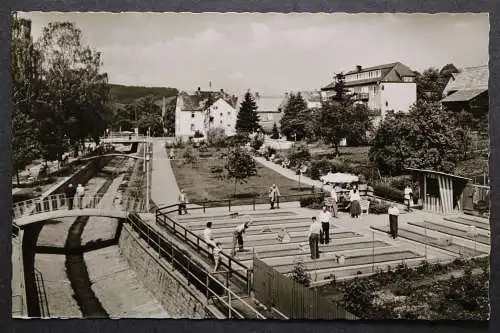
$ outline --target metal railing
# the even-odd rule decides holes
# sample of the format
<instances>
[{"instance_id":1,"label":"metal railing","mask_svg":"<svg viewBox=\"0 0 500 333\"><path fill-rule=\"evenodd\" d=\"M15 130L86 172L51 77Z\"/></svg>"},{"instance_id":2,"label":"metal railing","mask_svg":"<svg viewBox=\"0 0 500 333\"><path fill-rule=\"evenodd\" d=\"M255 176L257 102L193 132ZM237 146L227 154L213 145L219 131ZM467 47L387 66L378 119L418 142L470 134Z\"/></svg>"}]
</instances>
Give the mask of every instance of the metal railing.
<instances>
[{"instance_id":1,"label":"metal railing","mask_svg":"<svg viewBox=\"0 0 500 333\"><path fill-rule=\"evenodd\" d=\"M49 309L47 295L45 287L42 273L35 268L34 267L35 283L38 296L38 297L40 312L41 317L50 317L50 311Z\"/></svg>"},{"instance_id":2,"label":"metal railing","mask_svg":"<svg viewBox=\"0 0 500 333\"><path fill-rule=\"evenodd\" d=\"M115 197L111 205L106 205L102 202L103 196L95 196L91 197L83 196L80 200L76 195L73 199L67 198L65 194L56 194L41 198L31 199L15 203L13 206L13 218L14 220L22 217L49 212L63 210L70 210L70 206L72 205L72 209L86 208L112 210L132 211L145 212L144 200L125 196L123 197Z\"/></svg>"},{"instance_id":3,"label":"metal railing","mask_svg":"<svg viewBox=\"0 0 500 333\"><path fill-rule=\"evenodd\" d=\"M202 253L206 256L210 258L212 255L208 245L205 240L171 218L168 214L178 211L178 204L161 208L156 210L156 221L159 225L167 228L172 234L177 236L186 243L196 249L198 253ZM237 259L221 251L221 260L220 265L228 270L230 276L235 275L239 277L247 286L247 291L250 291L251 287L250 274L251 276L251 269L247 266L243 264ZM197 209L203 209L198 207Z\"/></svg>"},{"instance_id":4,"label":"metal railing","mask_svg":"<svg viewBox=\"0 0 500 333\"><path fill-rule=\"evenodd\" d=\"M221 271L217 273L226 273L228 277L225 284L219 280L212 274L190 258L184 251L168 240L156 230L144 222L133 213L128 220L131 227L146 244L158 253L159 258L164 258L171 266L175 270L179 271L187 280L188 285L193 285L206 296L207 303L207 307L210 300L222 307L227 311L228 318L245 319L249 317L242 313L245 310L250 313L252 317L259 319L266 319L266 317L233 291L229 288L229 271ZM238 309L234 306L237 301L242 307Z\"/></svg>"}]
</instances>

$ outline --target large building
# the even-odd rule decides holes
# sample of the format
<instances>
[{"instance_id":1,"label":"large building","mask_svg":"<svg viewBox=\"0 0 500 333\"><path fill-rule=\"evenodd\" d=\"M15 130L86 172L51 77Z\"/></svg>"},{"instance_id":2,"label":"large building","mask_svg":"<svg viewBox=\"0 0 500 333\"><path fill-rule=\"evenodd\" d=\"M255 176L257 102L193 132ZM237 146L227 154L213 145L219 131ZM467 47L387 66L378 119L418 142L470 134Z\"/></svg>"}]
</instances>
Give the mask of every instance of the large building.
<instances>
[{"instance_id":1,"label":"large building","mask_svg":"<svg viewBox=\"0 0 500 333\"><path fill-rule=\"evenodd\" d=\"M257 107L257 112L259 116L259 123L264 131L271 131L275 122L278 127L280 126L280 121L283 115L283 111L284 107L283 103L284 99L284 96L276 95L261 95L255 92L254 97ZM244 98L242 96L241 102Z\"/></svg>"},{"instance_id":2,"label":"large building","mask_svg":"<svg viewBox=\"0 0 500 333\"><path fill-rule=\"evenodd\" d=\"M199 88L196 92L191 92L181 91L177 97L175 113L175 136L184 138L188 137L192 137L198 132L205 136L210 128L220 127L224 129L227 135L233 135L235 131L237 99L236 96L225 93L222 89L219 91L203 91Z\"/></svg>"},{"instance_id":3,"label":"large building","mask_svg":"<svg viewBox=\"0 0 500 333\"><path fill-rule=\"evenodd\" d=\"M407 66L399 62L365 68L357 65L355 70L350 71L345 74L345 87L354 94L354 98L359 102L365 103L368 107L379 115L379 120L383 118L387 112L391 110L397 112L408 112L411 106L416 102L417 92L415 78L415 73ZM322 97L324 100L335 95L335 81L322 88Z\"/></svg>"},{"instance_id":4,"label":"large building","mask_svg":"<svg viewBox=\"0 0 500 333\"><path fill-rule=\"evenodd\" d=\"M489 106L488 87L489 71L488 66L480 66L476 67L470 67L464 68L458 73L453 73L443 92L443 98L440 102L448 109L459 112L463 110L476 114L480 113L487 114Z\"/></svg>"}]
</instances>

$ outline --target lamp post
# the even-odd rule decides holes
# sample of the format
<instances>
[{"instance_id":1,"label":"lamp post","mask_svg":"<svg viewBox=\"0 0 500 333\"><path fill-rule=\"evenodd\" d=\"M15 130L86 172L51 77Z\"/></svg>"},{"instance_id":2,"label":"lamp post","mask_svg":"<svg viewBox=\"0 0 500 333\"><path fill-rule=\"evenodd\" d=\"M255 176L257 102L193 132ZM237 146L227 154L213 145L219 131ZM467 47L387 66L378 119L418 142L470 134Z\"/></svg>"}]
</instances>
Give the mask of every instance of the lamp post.
<instances>
[{"instance_id":1,"label":"lamp post","mask_svg":"<svg viewBox=\"0 0 500 333\"><path fill-rule=\"evenodd\" d=\"M150 212L150 208L149 191L149 167L150 157L149 153L148 153L145 158L146 166L146 209L148 213Z\"/></svg>"}]
</instances>

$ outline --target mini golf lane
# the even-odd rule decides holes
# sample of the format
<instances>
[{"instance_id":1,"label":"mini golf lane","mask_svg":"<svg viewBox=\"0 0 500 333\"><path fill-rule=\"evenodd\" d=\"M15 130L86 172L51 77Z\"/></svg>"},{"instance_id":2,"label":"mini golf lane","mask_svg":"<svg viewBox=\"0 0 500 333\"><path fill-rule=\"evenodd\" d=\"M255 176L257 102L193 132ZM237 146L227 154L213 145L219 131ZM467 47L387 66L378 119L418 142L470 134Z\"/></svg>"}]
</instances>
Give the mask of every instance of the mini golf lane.
<instances>
[{"instance_id":1,"label":"mini golf lane","mask_svg":"<svg viewBox=\"0 0 500 333\"><path fill-rule=\"evenodd\" d=\"M463 255L467 257L473 257L483 255L487 253L468 247L460 245L454 243L447 245L441 244L439 239L435 237L427 235L427 236L422 232L399 227L398 232L398 236L402 238L406 239L436 248L454 253L458 255ZM371 226L372 229L386 233L388 233L389 229L388 227L380 226Z\"/></svg>"},{"instance_id":2,"label":"mini golf lane","mask_svg":"<svg viewBox=\"0 0 500 333\"><path fill-rule=\"evenodd\" d=\"M254 236L257 235L277 235L283 226L286 226L286 230L290 233L295 232L307 231L309 229L310 223L304 224L306 223L298 223L295 225L285 225L285 224L269 226L270 231L262 231L267 228L250 228L245 231L245 235L249 236L250 235ZM233 228L219 231L217 229L212 232L214 239L229 237L232 237L233 233ZM202 232L199 232L199 235L203 237ZM336 228L331 226L330 230Z\"/></svg>"},{"instance_id":3,"label":"mini golf lane","mask_svg":"<svg viewBox=\"0 0 500 333\"><path fill-rule=\"evenodd\" d=\"M387 243L380 241L376 241L372 243L371 241L363 241L354 243L336 244L320 245L320 251L323 253L334 253L340 251L359 250L357 249L390 247L391 245ZM260 259L279 257L283 257L303 255L309 253L309 246L306 247L307 251L305 252L300 250L297 244L295 248L256 251L256 256ZM253 258L253 254L244 252L239 254L238 257L241 261L247 260L251 260Z\"/></svg>"},{"instance_id":4,"label":"mini golf lane","mask_svg":"<svg viewBox=\"0 0 500 333\"><path fill-rule=\"evenodd\" d=\"M232 219L231 214L233 213L228 212L228 213L217 215L202 215L190 216L189 214L187 218L185 215L177 215L173 214L172 217L175 215L175 219L180 222L187 221L203 220L228 219ZM282 217L299 215L295 212L291 211L283 211L279 212L265 212L245 213L237 214L241 217Z\"/></svg>"},{"instance_id":5,"label":"mini golf lane","mask_svg":"<svg viewBox=\"0 0 500 333\"><path fill-rule=\"evenodd\" d=\"M315 260L308 259L305 263L306 270L312 271L313 270L318 270L353 266L358 265L362 265L402 260L418 258L422 256L412 251L393 251L395 252L390 252L372 255L346 255L344 264L340 264L331 258L319 259ZM284 274L292 272L294 268L294 264L285 264L283 265L273 265L273 268Z\"/></svg>"},{"instance_id":6,"label":"mini golf lane","mask_svg":"<svg viewBox=\"0 0 500 333\"><path fill-rule=\"evenodd\" d=\"M278 240L274 237L269 238L269 234L267 238L263 239L252 239L248 240L244 238L244 245L247 249L260 246L265 246L281 244ZM341 232L337 233L330 234L330 240L345 238L362 237L362 235L352 232ZM308 243L307 237L303 236L293 236L288 244L293 243L299 244L300 243ZM224 249L231 249L232 245L232 240L226 240L221 242Z\"/></svg>"},{"instance_id":7,"label":"mini golf lane","mask_svg":"<svg viewBox=\"0 0 500 333\"><path fill-rule=\"evenodd\" d=\"M468 226L474 226L481 229L486 230L490 230L490 225L488 220L484 220L486 221L484 222L477 220L460 217L445 217L444 220L447 221Z\"/></svg>"},{"instance_id":8,"label":"mini golf lane","mask_svg":"<svg viewBox=\"0 0 500 333\"><path fill-rule=\"evenodd\" d=\"M408 222L408 224L423 228L425 229L427 226L427 229L439 232L453 236L462 238L470 240L474 240L474 237L470 237L466 231L455 228L449 226L443 225L428 221L423 222ZM486 245L490 245L490 237L482 234L478 234L475 241Z\"/></svg>"},{"instance_id":9,"label":"mini golf lane","mask_svg":"<svg viewBox=\"0 0 500 333\"><path fill-rule=\"evenodd\" d=\"M212 229L214 230L224 228L233 228L242 223L247 222L243 219L239 220L235 219L231 221L218 221L206 220L202 222L192 222L188 224L182 224L187 226L189 230L193 231L198 230L203 230L206 226L206 222L212 221ZM275 225L280 224L292 225L296 223L302 224L307 223L308 227L311 223L311 218L295 218L293 219L284 219L262 220L254 220L250 225L248 230L255 228L260 228L264 226L271 226Z\"/></svg>"}]
</instances>

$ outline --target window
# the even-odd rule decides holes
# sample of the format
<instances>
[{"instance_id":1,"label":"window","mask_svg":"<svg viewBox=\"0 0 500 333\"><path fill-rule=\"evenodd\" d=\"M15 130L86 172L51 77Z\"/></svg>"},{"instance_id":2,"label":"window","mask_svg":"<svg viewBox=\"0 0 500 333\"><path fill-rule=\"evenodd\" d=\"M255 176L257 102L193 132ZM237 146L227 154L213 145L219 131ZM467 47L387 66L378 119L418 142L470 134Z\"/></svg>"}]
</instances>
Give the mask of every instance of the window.
<instances>
[{"instance_id":1,"label":"window","mask_svg":"<svg viewBox=\"0 0 500 333\"><path fill-rule=\"evenodd\" d=\"M193 131L195 130L195 124L191 124L190 126L190 130Z\"/></svg>"},{"instance_id":2,"label":"window","mask_svg":"<svg viewBox=\"0 0 500 333\"><path fill-rule=\"evenodd\" d=\"M195 112L191 113L191 118L195 118L195 113L193 113Z\"/></svg>"},{"instance_id":3,"label":"window","mask_svg":"<svg viewBox=\"0 0 500 333\"><path fill-rule=\"evenodd\" d=\"M209 122L212 123L213 123L214 119L213 115L212 117L209 118Z\"/></svg>"},{"instance_id":4,"label":"window","mask_svg":"<svg viewBox=\"0 0 500 333\"><path fill-rule=\"evenodd\" d=\"M403 82L405 82L409 83L414 82L413 77L403 77Z\"/></svg>"},{"instance_id":5,"label":"window","mask_svg":"<svg viewBox=\"0 0 500 333\"><path fill-rule=\"evenodd\" d=\"M222 111L220 114L221 118L223 115Z\"/></svg>"},{"instance_id":6,"label":"window","mask_svg":"<svg viewBox=\"0 0 500 333\"><path fill-rule=\"evenodd\" d=\"M384 86L382 84L381 86L381 90L384 90Z\"/></svg>"},{"instance_id":7,"label":"window","mask_svg":"<svg viewBox=\"0 0 500 333\"><path fill-rule=\"evenodd\" d=\"M227 127L231 127L231 124L227 124Z\"/></svg>"},{"instance_id":8,"label":"window","mask_svg":"<svg viewBox=\"0 0 500 333\"><path fill-rule=\"evenodd\" d=\"M228 112L228 116L231 116L231 112L229 110Z\"/></svg>"},{"instance_id":9,"label":"window","mask_svg":"<svg viewBox=\"0 0 500 333\"><path fill-rule=\"evenodd\" d=\"M220 124L224 123L223 122L223 120L220 120Z\"/></svg>"},{"instance_id":10,"label":"window","mask_svg":"<svg viewBox=\"0 0 500 333\"><path fill-rule=\"evenodd\" d=\"M388 101L385 102L386 108L388 105Z\"/></svg>"}]
</instances>

